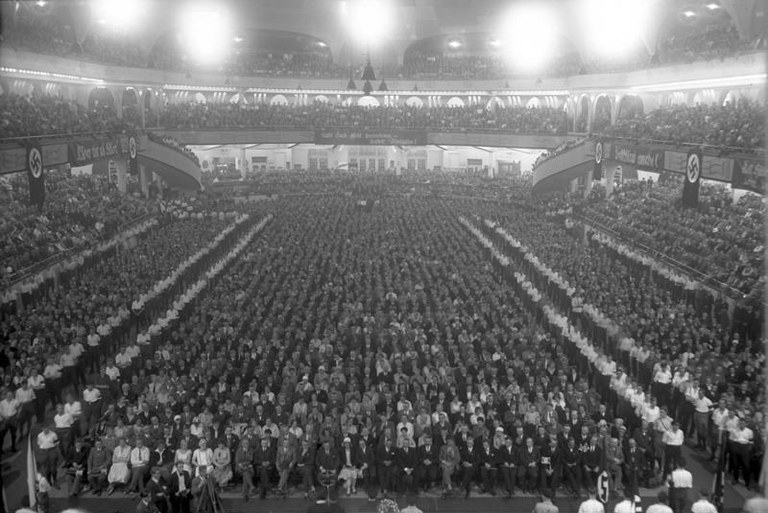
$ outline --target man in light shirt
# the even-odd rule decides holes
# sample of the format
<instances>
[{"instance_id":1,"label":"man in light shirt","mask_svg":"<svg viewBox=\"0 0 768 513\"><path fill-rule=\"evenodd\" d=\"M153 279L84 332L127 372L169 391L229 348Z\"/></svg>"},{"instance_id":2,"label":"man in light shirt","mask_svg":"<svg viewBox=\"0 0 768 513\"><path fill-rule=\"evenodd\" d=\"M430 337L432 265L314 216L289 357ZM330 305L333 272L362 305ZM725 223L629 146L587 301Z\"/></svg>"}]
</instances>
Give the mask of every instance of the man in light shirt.
<instances>
[{"instance_id":1,"label":"man in light shirt","mask_svg":"<svg viewBox=\"0 0 768 513\"><path fill-rule=\"evenodd\" d=\"M657 496L658 502L651 505L647 508L646 513L673 513L672 508L668 504L669 501L667 492L663 490L660 490Z\"/></svg>"},{"instance_id":2,"label":"man in light shirt","mask_svg":"<svg viewBox=\"0 0 768 513\"><path fill-rule=\"evenodd\" d=\"M62 368L53 356L49 356L47 359L47 364L44 369L43 374L46 381L46 387L48 392L48 396L51 400L52 405L55 407L57 403L62 402L61 390L62 388Z\"/></svg>"},{"instance_id":3,"label":"man in light shirt","mask_svg":"<svg viewBox=\"0 0 768 513\"><path fill-rule=\"evenodd\" d=\"M144 445L143 438L140 436L136 438L136 446L132 449L130 454L131 474L131 480L128 487L128 492L139 492L140 494L144 492L144 483L148 470L150 458L150 449Z\"/></svg>"},{"instance_id":4,"label":"man in light shirt","mask_svg":"<svg viewBox=\"0 0 768 513\"><path fill-rule=\"evenodd\" d=\"M717 507L708 500L709 494L708 490L702 489L700 493L700 499L693 503L691 507L691 513L718 513Z\"/></svg>"},{"instance_id":5,"label":"man in light shirt","mask_svg":"<svg viewBox=\"0 0 768 513\"><path fill-rule=\"evenodd\" d=\"M587 500L582 502L579 507L578 513L605 513L604 504L596 499L596 490L594 487L590 487L588 491L589 496Z\"/></svg>"},{"instance_id":6,"label":"man in light shirt","mask_svg":"<svg viewBox=\"0 0 768 513\"><path fill-rule=\"evenodd\" d=\"M720 397L718 401L718 407L713 411L711 416L712 420L712 429L710 443L710 447L712 451L710 461L715 459L720 447L724 440L726 429L726 423L729 415L729 411L726 406L726 400L724 397Z\"/></svg>"},{"instance_id":7,"label":"man in light shirt","mask_svg":"<svg viewBox=\"0 0 768 513\"><path fill-rule=\"evenodd\" d=\"M697 388L697 396L692 400L694 410L694 426L696 433L698 448L706 449L706 444L709 437L709 420L711 415L713 402L704 394L704 390Z\"/></svg>"},{"instance_id":8,"label":"man in light shirt","mask_svg":"<svg viewBox=\"0 0 768 513\"><path fill-rule=\"evenodd\" d=\"M673 470L668 480L668 488L670 500L670 504L674 513L682 513L689 501L689 493L693 486L693 480L691 472L686 469L686 461L681 457L677 459L675 471Z\"/></svg>"},{"instance_id":9,"label":"man in light shirt","mask_svg":"<svg viewBox=\"0 0 768 513\"><path fill-rule=\"evenodd\" d=\"M662 440L665 450L665 472L667 472L674 467L674 465L681 455L681 449L684 442L684 434L677 421L673 421L671 429L663 433Z\"/></svg>"},{"instance_id":10,"label":"man in light shirt","mask_svg":"<svg viewBox=\"0 0 768 513\"><path fill-rule=\"evenodd\" d=\"M746 487L749 488L751 474L750 469L750 455L754 439L754 434L752 430L746 426L745 420L743 418L738 421L737 427L732 430L730 434L731 447L733 452L733 478L734 484L738 482L740 472L743 472Z\"/></svg>"},{"instance_id":11,"label":"man in light shirt","mask_svg":"<svg viewBox=\"0 0 768 513\"><path fill-rule=\"evenodd\" d=\"M0 402L0 452L1 452L7 433L11 434L11 452L17 452L16 444L17 440L17 427L20 408L19 403L14 394L10 389L6 389L3 394L3 398Z\"/></svg>"},{"instance_id":12,"label":"man in light shirt","mask_svg":"<svg viewBox=\"0 0 768 513\"><path fill-rule=\"evenodd\" d=\"M102 397L101 392L97 389L92 381L89 381L82 395L84 403L83 408L83 421L88 432L93 428L94 428L101 415L102 403Z\"/></svg>"},{"instance_id":13,"label":"man in light shirt","mask_svg":"<svg viewBox=\"0 0 768 513\"><path fill-rule=\"evenodd\" d=\"M39 372L37 367L32 367L30 370L30 374L27 380L30 386L35 393L35 411L36 421L41 424L44 421L45 413L45 403L46 399L45 384L45 379Z\"/></svg>"},{"instance_id":14,"label":"man in light shirt","mask_svg":"<svg viewBox=\"0 0 768 513\"><path fill-rule=\"evenodd\" d=\"M57 435L51 428L51 424L45 424L43 430L37 435L38 459L37 463L38 467L38 473L43 475L56 489L57 485L56 480L58 471L58 467L61 456L59 448L59 439Z\"/></svg>"}]
</instances>

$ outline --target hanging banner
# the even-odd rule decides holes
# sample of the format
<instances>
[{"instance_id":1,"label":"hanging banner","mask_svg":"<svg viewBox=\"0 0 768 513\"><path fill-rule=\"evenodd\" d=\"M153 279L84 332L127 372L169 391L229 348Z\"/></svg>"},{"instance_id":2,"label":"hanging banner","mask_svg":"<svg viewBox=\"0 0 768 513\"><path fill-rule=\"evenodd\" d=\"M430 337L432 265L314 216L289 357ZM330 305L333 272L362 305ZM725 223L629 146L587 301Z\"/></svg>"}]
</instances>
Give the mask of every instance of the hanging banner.
<instances>
[{"instance_id":1,"label":"hanging banner","mask_svg":"<svg viewBox=\"0 0 768 513\"><path fill-rule=\"evenodd\" d=\"M593 180L601 181L602 177L602 165L604 157L604 152L605 150L603 141L597 141L595 145L594 158L593 176Z\"/></svg>"},{"instance_id":2,"label":"hanging banner","mask_svg":"<svg viewBox=\"0 0 768 513\"><path fill-rule=\"evenodd\" d=\"M130 166L130 176L138 176L138 161L137 157L138 153L138 145L137 140L135 136L130 136L127 141L128 147L128 154Z\"/></svg>"},{"instance_id":3,"label":"hanging banner","mask_svg":"<svg viewBox=\"0 0 768 513\"><path fill-rule=\"evenodd\" d=\"M29 185L30 202L38 207L41 211L45 200L44 167L42 153L39 144L36 144L27 148L27 169Z\"/></svg>"},{"instance_id":4,"label":"hanging banner","mask_svg":"<svg viewBox=\"0 0 768 513\"><path fill-rule=\"evenodd\" d=\"M368 132L360 130L348 129L330 129L328 130L316 130L314 136L314 143L319 144L382 145L401 145L405 146L422 145L427 145L427 135L426 131L407 131L403 130L387 131L372 131Z\"/></svg>"},{"instance_id":5,"label":"hanging banner","mask_svg":"<svg viewBox=\"0 0 768 513\"><path fill-rule=\"evenodd\" d=\"M98 160L117 156L123 153L119 138L106 139L89 142L78 142L69 144L69 157L70 163L74 166L78 166Z\"/></svg>"},{"instance_id":6,"label":"hanging banner","mask_svg":"<svg viewBox=\"0 0 768 513\"><path fill-rule=\"evenodd\" d=\"M684 184L683 189L682 205L686 208L696 208L698 204L701 175L701 154L698 152L692 152L688 154Z\"/></svg>"}]
</instances>

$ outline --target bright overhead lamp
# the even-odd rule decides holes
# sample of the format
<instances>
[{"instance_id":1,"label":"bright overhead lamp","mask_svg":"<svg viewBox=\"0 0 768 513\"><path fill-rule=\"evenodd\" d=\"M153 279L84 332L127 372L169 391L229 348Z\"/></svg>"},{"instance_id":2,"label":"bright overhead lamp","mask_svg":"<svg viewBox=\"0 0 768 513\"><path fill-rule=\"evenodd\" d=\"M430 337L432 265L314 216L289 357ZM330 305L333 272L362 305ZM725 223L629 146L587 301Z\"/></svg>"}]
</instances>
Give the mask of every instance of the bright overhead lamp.
<instances>
[{"instance_id":1,"label":"bright overhead lamp","mask_svg":"<svg viewBox=\"0 0 768 513\"><path fill-rule=\"evenodd\" d=\"M515 71L525 73L534 73L542 71L551 61L557 52L558 41L560 36L559 17L550 2L529 2L515 4L502 19L497 31L501 35L498 43L503 44L505 57L509 64Z\"/></svg>"},{"instance_id":2,"label":"bright overhead lamp","mask_svg":"<svg viewBox=\"0 0 768 513\"><path fill-rule=\"evenodd\" d=\"M461 41L457 39L451 39L447 44L449 48L453 49L457 49L461 47L462 45Z\"/></svg>"},{"instance_id":3,"label":"bright overhead lamp","mask_svg":"<svg viewBox=\"0 0 768 513\"><path fill-rule=\"evenodd\" d=\"M711 11L713 11L718 9L721 7L718 3L712 2L707 4L706 3L706 8Z\"/></svg>"},{"instance_id":4,"label":"bright overhead lamp","mask_svg":"<svg viewBox=\"0 0 768 513\"><path fill-rule=\"evenodd\" d=\"M392 0L357 0L353 2L342 2L340 11L343 21L351 37L356 43L369 49L374 46L382 45L391 35L394 27L394 17Z\"/></svg>"},{"instance_id":5,"label":"bright overhead lamp","mask_svg":"<svg viewBox=\"0 0 768 513\"><path fill-rule=\"evenodd\" d=\"M233 38L233 40L234 42L239 43L244 41L244 38L240 37L241 36L237 36Z\"/></svg>"},{"instance_id":6,"label":"bright overhead lamp","mask_svg":"<svg viewBox=\"0 0 768 513\"><path fill-rule=\"evenodd\" d=\"M47 3L45 0L39 0L35 2L37 6L41 7L45 7Z\"/></svg>"},{"instance_id":7,"label":"bright overhead lamp","mask_svg":"<svg viewBox=\"0 0 768 513\"><path fill-rule=\"evenodd\" d=\"M644 46L643 39L654 23L658 23L658 3L646 0L583 0L581 12L582 21L581 26L583 40L588 51L606 58L620 58L632 55L636 51Z\"/></svg>"},{"instance_id":8,"label":"bright overhead lamp","mask_svg":"<svg viewBox=\"0 0 768 513\"><path fill-rule=\"evenodd\" d=\"M226 55L229 50L233 38L229 16L217 5L212 3L193 6L184 11L180 19L180 34L182 43L188 57L201 65L211 65L220 62Z\"/></svg>"},{"instance_id":9,"label":"bright overhead lamp","mask_svg":"<svg viewBox=\"0 0 768 513\"><path fill-rule=\"evenodd\" d=\"M318 47L324 48L328 47L328 44L322 41L318 41L317 44Z\"/></svg>"},{"instance_id":10,"label":"bright overhead lamp","mask_svg":"<svg viewBox=\"0 0 768 513\"><path fill-rule=\"evenodd\" d=\"M103 25L107 25L122 29L132 29L137 27L147 12L147 0L132 0L130 3L130 8L126 8L126 3L122 0L93 0L90 5L92 17L96 22ZM41 6L41 1L36 3Z\"/></svg>"},{"instance_id":11,"label":"bright overhead lamp","mask_svg":"<svg viewBox=\"0 0 768 513\"><path fill-rule=\"evenodd\" d=\"M694 11L690 10L686 10L682 12L682 15L687 18L691 18L695 16L696 14Z\"/></svg>"}]
</instances>

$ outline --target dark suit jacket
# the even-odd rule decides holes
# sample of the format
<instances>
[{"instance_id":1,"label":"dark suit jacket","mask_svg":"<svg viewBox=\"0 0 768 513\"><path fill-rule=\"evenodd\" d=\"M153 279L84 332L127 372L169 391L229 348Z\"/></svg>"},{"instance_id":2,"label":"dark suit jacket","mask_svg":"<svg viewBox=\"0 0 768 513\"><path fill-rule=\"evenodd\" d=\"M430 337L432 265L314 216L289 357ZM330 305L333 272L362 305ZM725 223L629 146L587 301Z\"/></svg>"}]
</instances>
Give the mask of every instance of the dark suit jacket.
<instances>
[{"instance_id":1,"label":"dark suit jacket","mask_svg":"<svg viewBox=\"0 0 768 513\"><path fill-rule=\"evenodd\" d=\"M419 465L425 466L425 460L430 460L430 465L439 465L439 448L433 443L431 445L429 450L427 450L427 446L423 445L417 449Z\"/></svg>"},{"instance_id":2,"label":"dark suit jacket","mask_svg":"<svg viewBox=\"0 0 768 513\"><path fill-rule=\"evenodd\" d=\"M151 502L156 504L165 502L167 498L167 493L164 486L160 482L156 482L152 479L150 479L145 487L145 491L149 494Z\"/></svg>"},{"instance_id":3,"label":"dark suit jacket","mask_svg":"<svg viewBox=\"0 0 768 513\"><path fill-rule=\"evenodd\" d=\"M540 461L540 452L537 447L533 447L530 452L526 446L519 451L518 456L519 466L526 468L531 468L530 465L531 463L535 463L538 468Z\"/></svg>"},{"instance_id":4,"label":"dark suit jacket","mask_svg":"<svg viewBox=\"0 0 768 513\"><path fill-rule=\"evenodd\" d=\"M588 450L582 454L582 463L593 469L596 467L600 467L603 459L602 456L602 451L599 446L595 446L594 450Z\"/></svg>"},{"instance_id":5,"label":"dark suit jacket","mask_svg":"<svg viewBox=\"0 0 768 513\"><path fill-rule=\"evenodd\" d=\"M369 469L372 471L375 469L376 460L375 455L375 450L371 447L367 446L366 445L364 449L358 445L357 449L354 453L354 463L355 467L359 468L367 463Z\"/></svg>"},{"instance_id":6,"label":"dark suit jacket","mask_svg":"<svg viewBox=\"0 0 768 513\"><path fill-rule=\"evenodd\" d=\"M190 473L186 471L182 471L181 474L175 471L170 475L169 494L174 497L178 492L180 487L180 482L182 479L186 486L186 490L191 491L191 485L192 479Z\"/></svg>"},{"instance_id":7,"label":"dark suit jacket","mask_svg":"<svg viewBox=\"0 0 768 513\"><path fill-rule=\"evenodd\" d=\"M404 448L397 449L396 454L396 462L397 466L401 469L409 468L411 469L415 469L419 462L419 459L417 449L413 447L409 447L407 450Z\"/></svg>"},{"instance_id":8,"label":"dark suit jacket","mask_svg":"<svg viewBox=\"0 0 768 513\"><path fill-rule=\"evenodd\" d=\"M321 466L322 467L327 470L338 471L341 464L337 451L332 448L327 454L323 448L317 451L315 462L316 466L319 472Z\"/></svg>"},{"instance_id":9,"label":"dark suit jacket","mask_svg":"<svg viewBox=\"0 0 768 513\"><path fill-rule=\"evenodd\" d=\"M268 463L270 468L274 467L276 460L276 452L275 448L271 444L265 451L262 447L260 443L257 448L253 451L254 455L255 466L258 468L262 468Z\"/></svg>"},{"instance_id":10,"label":"dark suit jacket","mask_svg":"<svg viewBox=\"0 0 768 513\"><path fill-rule=\"evenodd\" d=\"M461 447L459 451L461 463L460 464L462 468L467 467L463 464L468 461L472 466L472 468L477 469L481 465L482 461L482 453L480 448L474 446L471 453L469 451L467 447Z\"/></svg>"},{"instance_id":11,"label":"dark suit jacket","mask_svg":"<svg viewBox=\"0 0 768 513\"><path fill-rule=\"evenodd\" d=\"M637 446L634 453L627 449L624 453L624 468L626 473L632 473L630 472L639 473L645 469L646 459L643 450Z\"/></svg>"},{"instance_id":12,"label":"dark suit jacket","mask_svg":"<svg viewBox=\"0 0 768 513\"><path fill-rule=\"evenodd\" d=\"M377 463L383 466L388 466L384 463L390 460L391 464L390 467L394 467L396 464L396 448L392 444L388 450L385 446L380 446L378 452L377 450L376 459Z\"/></svg>"},{"instance_id":13,"label":"dark suit jacket","mask_svg":"<svg viewBox=\"0 0 768 513\"><path fill-rule=\"evenodd\" d=\"M518 455L517 450L513 445L508 448L505 446L498 449L498 455L500 462L500 466L507 466L504 464L511 464L517 466L518 464Z\"/></svg>"}]
</instances>

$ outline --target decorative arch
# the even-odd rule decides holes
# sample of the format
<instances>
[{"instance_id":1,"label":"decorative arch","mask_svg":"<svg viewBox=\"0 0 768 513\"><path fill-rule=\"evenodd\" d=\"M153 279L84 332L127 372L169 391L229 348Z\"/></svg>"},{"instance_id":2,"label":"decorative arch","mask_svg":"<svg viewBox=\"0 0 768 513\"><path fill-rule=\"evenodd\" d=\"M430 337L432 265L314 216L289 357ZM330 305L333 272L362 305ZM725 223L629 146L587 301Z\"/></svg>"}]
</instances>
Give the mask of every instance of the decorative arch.
<instances>
[{"instance_id":1,"label":"decorative arch","mask_svg":"<svg viewBox=\"0 0 768 513\"><path fill-rule=\"evenodd\" d=\"M90 109L99 109L103 108L114 111L116 110L115 99L113 93L108 88L102 87L97 87L90 92L88 100L88 105Z\"/></svg>"},{"instance_id":2,"label":"decorative arch","mask_svg":"<svg viewBox=\"0 0 768 513\"><path fill-rule=\"evenodd\" d=\"M466 105L465 104L464 100L459 97L455 96L453 97L452 97L447 101L446 106L450 108L460 107L464 107Z\"/></svg>"},{"instance_id":3,"label":"decorative arch","mask_svg":"<svg viewBox=\"0 0 768 513\"><path fill-rule=\"evenodd\" d=\"M525 105L526 109L536 109L542 107L542 102L540 98L535 96L528 99Z\"/></svg>"},{"instance_id":4,"label":"decorative arch","mask_svg":"<svg viewBox=\"0 0 768 513\"><path fill-rule=\"evenodd\" d=\"M622 97L618 104L617 118L628 119L642 116L644 112L643 100L638 95L630 94Z\"/></svg>"},{"instance_id":5,"label":"decorative arch","mask_svg":"<svg viewBox=\"0 0 768 513\"><path fill-rule=\"evenodd\" d=\"M123 117L134 115L138 115L139 102L138 93L135 89L131 87L127 87L123 92L121 98L121 109Z\"/></svg>"},{"instance_id":6,"label":"decorative arch","mask_svg":"<svg viewBox=\"0 0 768 513\"><path fill-rule=\"evenodd\" d=\"M506 107L505 103L499 97L495 96L488 101L488 102L486 106L487 109L504 108Z\"/></svg>"},{"instance_id":7,"label":"decorative arch","mask_svg":"<svg viewBox=\"0 0 768 513\"><path fill-rule=\"evenodd\" d=\"M325 95L316 95L313 101L317 103L321 103L326 104L330 103L330 99Z\"/></svg>"},{"instance_id":8,"label":"decorative arch","mask_svg":"<svg viewBox=\"0 0 768 513\"><path fill-rule=\"evenodd\" d=\"M592 131L599 131L606 128L611 125L612 119L612 109L613 103L611 97L606 94L601 94L594 100L594 110L591 127Z\"/></svg>"},{"instance_id":9,"label":"decorative arch","mask_svg":"<svg viewBox=\"0 0 768 513\"><path fill-rule=\"evenodd\" d=\"M195 92L193 99L195 103L199 103L204 104L208 101L206 97L203 93L199 92L197 92L196 94Z\"/></svg>"},{"instance_id":10,"label":"decorative arch","mask_svg":"<svg viewBox=\"0 0 768 513\"><path fill-rule=\"evenodd\" d=\"M737 91L732 90L728 90L723 93L721 100L719 103L723 106L731 105L735 107L738 103L739 97Z\"/></svg>"},{"instance_id":11,"label":"decorative arch","mask_svg":"<svg viewBox=\"0 0 768 513\"><path fill-rule=\"evenodd\" d=\"M707 89L696 92L693 97L692 102L693 106L700 105L705 105L715 103L716 99L714 90L710 89Z\"/></svg>"},{"instance_id":12,"label":"decorative arch","mask_svg":"<svg viewBox=\"0 0 768 513\"><path fill-rule=\"evenodd\" d=\"M231 104L235 104L237 105L242 104L246 104L247 102L245 95L244 95L240 93L235 93L229 98L228 102Z\"/></svg>"},{"instance_id":13,"label":"decorative arch","mask_svg":"<svg viewBox=\"0 0 768 513\"><path fill-rule=\"evenodd\" d=\"M420 108L424 106L424 104L423 100L419 97L415 96L410 96L406 101L406 105L410 107L415 107Z\"/></svg>"},{"instance_id":14,"label":"decorative arch","mask_svg":"<svg viewBox=\"0 0 768 513\"><path fill-rule=\"evenodd\" d=\"M370 107L379 107L380 105L379 100L372 96L367 95L360 98L357 102L357 106Z\"/></svg>"},{"instance_id":15,"label":"decorative arch","mask_svg":"<svg viewBox=\"0 0 768 513\"><path fill-rule=\"evenodd\" d=\"M270 99L269 102L270 105L280 105L285 106L289 105L289 101L288 100L285 96L281 94L277 94Z\"/></svg>"}]
</instances>

